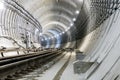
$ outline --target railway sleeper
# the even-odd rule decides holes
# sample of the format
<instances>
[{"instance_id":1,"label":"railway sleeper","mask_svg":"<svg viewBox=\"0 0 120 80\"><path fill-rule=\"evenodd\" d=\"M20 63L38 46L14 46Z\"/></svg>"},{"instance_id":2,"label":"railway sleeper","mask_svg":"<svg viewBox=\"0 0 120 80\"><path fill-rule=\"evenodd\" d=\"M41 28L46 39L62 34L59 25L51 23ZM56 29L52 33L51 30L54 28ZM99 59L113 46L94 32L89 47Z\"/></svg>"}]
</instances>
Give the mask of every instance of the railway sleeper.
<instances>
[{"instance_id":1,"label":"railway sleeper","mask_svg":"<svg viewBox=\"0 0 120 80\"><path fill-rule=\"evenodd\" d=\"M61 54L61 52L58 53L53 53L45 54L43 57L43 54L41 58L41 56L34 57L27 59L12 63L6 65L0 66L0 72L3 74L0 74L0 80L10 79L11 78L12 80L12 77L9 76L14 76L29 72L31 68L31 71L35 69L36 68L41 67L45 62L46 64L46 60L49 61L53 59ZM49 67L45 65L47 67L42 67L45 69L41 70L41 74L42 72L43 71L44 71L49 68Z\"/></svg>"}]
</instances>

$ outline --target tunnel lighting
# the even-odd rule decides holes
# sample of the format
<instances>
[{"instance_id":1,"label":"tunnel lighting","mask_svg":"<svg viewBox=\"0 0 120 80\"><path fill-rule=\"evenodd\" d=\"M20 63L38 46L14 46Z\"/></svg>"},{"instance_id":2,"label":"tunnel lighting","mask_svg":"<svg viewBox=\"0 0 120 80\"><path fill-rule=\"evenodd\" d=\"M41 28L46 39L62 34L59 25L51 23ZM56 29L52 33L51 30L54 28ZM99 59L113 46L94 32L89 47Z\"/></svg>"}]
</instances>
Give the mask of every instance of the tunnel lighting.
<instances>
[{"instance_id":1,"label":"tunnel lighting","mask_svg":"<svg viewBox=\"0 0 120 80\"><path fill-rule=\"evenodd\" d=\"M76 18L73 18L73 21L76 21Z\"/></svg>"},{"instance_id":2,"label":"tunnel lighting","mask_svg":"<svg viewBox=\"0 0 120 80\"><path fill-rule=\"evenodd\" d=\"M65 32L62 32L63 35Z\"/></svg>"},{"instance_id":3,"label":"tunnel lighting","mask_svg":"<svg viewBox=\"0 0 120 80\"><path fill-rule=\"evenodd\" d=\"M35 34L36 36L39 31L38 29L35 29ZM39 33L39 35L40 35L40 34Z\"/></svg>"},{"instance_id":4,"label":"tunnel lighting","mask_svg":"<svg viewBox=\"0 0 120 80\"><path fill-rule=\"evenodd\" d=\"M69 30L68 27L65 31L67 32Z\"/></svg>"},{"instance_id":5,"label":"tunnel lighting","mask_svg":"<svg viewBox=\"0 0 120 80\"><path fill-rule=\"evenodd\" d=\"M73 26L75 24L71 23L70 26Z\"/></svg>"},{"instance_id":6,"label":"tunnel lighting","mask_svg":"<svg viewBox=\"0 0 120 80\"><path fill-rule=\"evenodd\" d=\"M64 30L67 32L68 30L69 29Z\"/></svg>"},{"instance_id":7,"label":"tunnel lighting","mask_svg":"<svg viewBox=\"0 0 120 80\"><path fill-rule=\"evenodd\" d=\"M40 36L42 36L42 33L40 33Z\"/></svg>"},{"instance_id":8,"label":"tunnel lighting","mask_svg":"<svg viewBox=\"0 0 120 80\"><path fill-rule=\"evenodd\" d=\"M76 10L75 13L78 14L81 12L78 10Z\"/></svg>"},{"instance_id":9,"label":"tunnel lighting","mask_svg":"<svg viewBox=\"0 0 120 80\"><path fill-rule=\"evenodd\" d=\"M64 32L60 33L60 35L64 34L62 33Z\"/></svg>"},{"instance_id":10,"label":"tunnel lighting","mask_svg":"<svg viewBox=\"0 0 120 80\"><path fill-rule=\"evenodd\" d=\"M4 9L4 5L1 1L0 4L0 10Z\"/></svg>"},{"instance_id":11,"label":"tunnel lighting","mask_svg":"<svg viewBox=\"0 0 120 80\"><path fill-rule=\"evenodd\" d=\"M57 37L59 37L59 35L54 36Z\"/></svg>"},{"instance_id":12,"label":"tunnel lighting","mask_svg":"<svg viewBox=\"0 0 120 80\"><path fill-rule=\"evenodd\" d=\"M47 40L46 37L45 40Z\"/></svg>"},{"instance_id":13,"label":"tunnel lighting","mask_svg":"<svg viewBox=\"0 0 120 80\"><path fill-rule=\"evenodd\" d=\"M69 26L65 31L67 32L70 28Z\"/></svg>"}]
</instances>

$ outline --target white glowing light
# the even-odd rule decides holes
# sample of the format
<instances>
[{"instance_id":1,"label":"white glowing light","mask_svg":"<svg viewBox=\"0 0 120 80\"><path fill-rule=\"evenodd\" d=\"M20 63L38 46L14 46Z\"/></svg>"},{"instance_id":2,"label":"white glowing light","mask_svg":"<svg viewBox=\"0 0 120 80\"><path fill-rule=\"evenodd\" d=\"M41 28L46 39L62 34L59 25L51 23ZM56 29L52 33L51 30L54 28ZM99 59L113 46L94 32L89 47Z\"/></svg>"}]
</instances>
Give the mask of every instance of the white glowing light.
<instances>
[{"instance_id":1,"label":"white glowing light","mask_svg":"<svg viewBox=\"0 0 120 80\"><path fill-rule=\"evenodd\" d=\"M70 28L69 26L65 31L67 32Z\"/></svg>"},{"instance_id":2,"label":"white glowing light","mask_svg":"<svg viewBox=\"0 0 120 80\"><path fill-rule=\"evenodd\" d=\"M62 33L59 34L62 35Z\"/></svg>"},{"instance_id":3,"label":"white glowing light","mask_svg":"<svg viewBox=\"0 0 120 80\"><path fill-rule=\"evenodd\" d=\"M4 9L4 5L1 1L0 4L0 10Z\"/></svg>"},{"instance_id":4,"label":"white glowing light","mask_svg":"<svg viewBox=\"0 0 120 80\"><path fill-rule=\"evenodd\" d=\"M39 30L37 28L35 31L35 34L36 36Z\"/></svg>"},{"instance_id":5,"label":"white glowing light","mask_svg":"<svg viewBox=\"0 0 120 80\"><path fill-rule=\"evenodd\" d=\"M71 27L68 27L68 31L70 28Z\"/></svg>"},{"instance_id":6,"label":"white glowing light","mask_svg":"<svg viewBox=\"0 0 120 80\"><path fill-rule=\"evenodd\" d=\"M65 32L62 32L63 35Z\"/></svg>"},{"instance_id":7,"label":"white glowing light","mask_svg":"<svg viewBox=\"0 0 120 80\"><path fill-rule=\"evenodd\" d=\"M54 36L57 37L59 37L59 35Z\"/></svg>"},{"instance_id":8,"label":"white glowing light","mask_svg":"<svg viewBox=\"0 0 120 80\"><path fill-rule=\"evenodd\" d=\"M67 32L68 30L69 29L64 30Z\"/></svg>"},{"instance_id":9,"label":"white glowing light","mask_svg":"<svg viewBox=\"0 0 120 80\"><path fill-rule=\"evenodd\" d=\"M73 26L75 24L71 23L70 26Z\"/></svg>"},{"instance_id":10,"label":"white glowing light","mask_svg":"<svg viewBox=\"0 0 120 80\"><path fill-rule=\"evenodd\" d=\"M76 21L76 18L73 18L73 21Z\"/></svg>"},{"instance_id":11,"label":"white glowing light","mask_svg":"<svg viewBox=\"0 0 120 80\"><path fill-rule=\"evenodd\" d=\"M42 36L42 33L38 34L41 36Z\"/></svg>"},{"instance_id":12,"label":"white glowing light","mask_svg":"<svg viewBox=\"0 0 120 80\"><path fill-rule=\"evenodd\" d=\"M45 40L47 40L46 37Z\"/></svg>"},{"instance_id":13,"label":"white glowing light","mask_svg":"<svg viewBox=\"0 0 120 80\"><path fill-rule=\"evenodd\" d=\"M78 10L76 10L75 13L78 14L81 12Z\"/></svg>"}]
</instances>

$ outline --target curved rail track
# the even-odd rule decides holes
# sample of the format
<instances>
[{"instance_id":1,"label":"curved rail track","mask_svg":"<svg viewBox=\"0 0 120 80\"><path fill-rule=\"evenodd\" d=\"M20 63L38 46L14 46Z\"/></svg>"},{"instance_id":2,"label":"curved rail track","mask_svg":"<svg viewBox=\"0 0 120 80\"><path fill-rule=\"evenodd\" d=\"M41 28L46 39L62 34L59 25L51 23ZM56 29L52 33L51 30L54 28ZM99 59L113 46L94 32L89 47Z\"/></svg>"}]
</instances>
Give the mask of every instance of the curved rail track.
<instances>
[{"instance_id":1,"label":"curved rail track","mask_svg":"<svg viewBox=\"0 0 120 80\"><path fill-rule=\"evenodd\" d=\"M50 51L48 50L49 51L44 51L40 52L42 51L31 53L32 54L20 55L12 57L6 57L0 58L0 80L11 80L7 78L9 78L9 77L20 73L24 71L29 71L31 69L35 69L41 67L43 67L41 66L51 61L62 54L63 51L59 50Z\"/></svg>"}]
</instances>

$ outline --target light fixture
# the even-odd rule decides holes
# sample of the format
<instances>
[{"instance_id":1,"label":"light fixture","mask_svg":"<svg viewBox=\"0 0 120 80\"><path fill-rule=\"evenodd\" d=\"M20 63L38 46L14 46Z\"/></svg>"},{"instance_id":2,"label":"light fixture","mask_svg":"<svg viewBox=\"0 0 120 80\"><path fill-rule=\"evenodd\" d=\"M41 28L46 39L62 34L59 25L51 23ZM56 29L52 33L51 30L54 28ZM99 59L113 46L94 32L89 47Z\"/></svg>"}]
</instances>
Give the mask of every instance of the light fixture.
<instances>
[{"instance_id":1,"label":"light fixture","mask_svg":"<svg viewBox=\"0 0 120 80\"><path fill-rule=\"evenodd\" d=\"M65 31L67 32L70 28L69 26Z\"/></svg>"},{"instance_id":2,"label":"light fixture","mask_svg":"<svg viewBox=\"0 0 120 80\"><path fill-rule=\"evenodd\" d=\"M59 37L59 35L54 36L57 37Z\"/></svg>"},{"instance_id":3,"label":"light fixture","mask_svg":"<svg viewBox=\"0 0 120 80\"><path fill-rule=\"evenodd\" d=\"M76 18L73 18L73 21L76 21Z\"/></svg>"},{"instance_id":4,"label":"light fixture","mask_svg":"<svg viewBox=\"0 0 120 80\"><path fill-rule=\"evenodd\" d=\"M76 10L75 13L78 14L81 12L78 10Z\"/></svg>"},{"instance_id":5,"label":"light fixture","mask_svg":"<svg viewBox=\"0 0 120 80\"><path fill-rule=\"evenodd\" d=\"M44 39L47 40L47 38Z\"/></svg>"},{"instance_id":6,"label":"light fixture","mask_svg":"<svg viewBox=\"0 0 120 80\"><path fill-rule=\"evenodd\" d=\"M67 32L69 30L68 27L65 31Z\"/></svg>"},{"instance_id":7,"label":"light fixture","mask_svg":"<svg viewBox=\"0 0 120 80\"><path fill-rule=\"evenodd\" d=\"M4 3L2 2L0 2L0 10L4 9Z\"/></svg>"},{"instance_id":8,"label":"light fixture","mask_svg":"<svg viewBox=\"0 0 120 80\"><path fill-rule=\"evenodd\" d=\"M70 26L73 26L75 24L71 23Z\"/></svg>"},{"instance_id":9,"label":"light fixture","mask_svg":"<svg viewBox=\"0 0 120 80\"><path fill-rule=\"evenodd\" d=\"M68 27L68 31L70 28L72 27Z\"/></svg>"},{"instance_id":10,"label":"light fixture","mask_svg":"<svg viewBox=\"0 0 120 80\"><path fill-rule=\"evenodd\" d=\"M38 34L41 36L42 36L42 33Z\"/></svg>"},{"instance_id":11,"label":"light fixture","mask_svg":"<svg viewBox=\"0 0 120 80\"><path fill-rule=\"evenodd\" d=\"M65 32L62 32L63 35Z\"/></svg>"}]
</instances>

